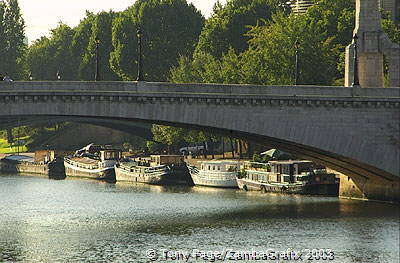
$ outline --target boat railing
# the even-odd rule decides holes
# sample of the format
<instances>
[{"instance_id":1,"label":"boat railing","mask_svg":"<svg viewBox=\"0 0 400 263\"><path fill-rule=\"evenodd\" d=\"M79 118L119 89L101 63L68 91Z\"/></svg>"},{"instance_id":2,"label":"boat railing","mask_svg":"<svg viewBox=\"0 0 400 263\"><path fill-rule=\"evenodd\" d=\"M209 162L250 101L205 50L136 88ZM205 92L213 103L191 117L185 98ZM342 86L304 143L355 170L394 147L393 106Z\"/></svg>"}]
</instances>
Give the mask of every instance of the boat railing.
<instances>
[{"instance_id":1,"label":"boat railing","mask_svg":"<svg viewBox=\"0 0 400 263\"><path fill-rule=\"evenodd\" d=\"M70 158L66 157L64 159L66 163L67 163L73 166L80 168L89 169L93 170L94 169L98 169L99 167L99 165L98 164L94 165L83 164L79 162L71 160Z\"/></svg>"},{"instance_id":2,"label":"boat railing","mask_svg":"<svg viewBox=\"0 0 400 263\"><path fill-rule=\"evenodd\" d=\"M120 164L119 168L129 172L147 173L149 174L163 172L170 170L169 166L163 165L152 167L134 166L127 166L122 164L122 165Z\"/></svg>"},{"instance_id":3,"label":"boat railing","mask_svg":"<svg viewBox=\"0 0 400 263\"><path fill-rule=\"evenodd\" d=\"M267 163L256 162L250 161L245 161L243 165L243 169L247 170L248 169L263 171L270 171L270 165Z\"/></svg>"},{"instance_id":4,"label":"boat railing","mask_svg":"<svg viewBox=\"0 0 400 263\"><path fill-rule=\"evenodd\" d=\"M15 164L24 165L37 166L41 166L47 164L47 163L42 162L38 162L22 161L14 160L2 159L2 161L6 161L6 162Z\"/></svg>"},{"instance_id":5,"label":"boat railing","mask_svg":"<svg viewBox=\"0 0 400 263\"><path fill-rule=\"evenodd\" d=\"M199 175L207 177L208 180L229 180L237 178L238 172L213 172L207 171L206 176L205 174L201 174Z\"/></svg>"}]
</instances>

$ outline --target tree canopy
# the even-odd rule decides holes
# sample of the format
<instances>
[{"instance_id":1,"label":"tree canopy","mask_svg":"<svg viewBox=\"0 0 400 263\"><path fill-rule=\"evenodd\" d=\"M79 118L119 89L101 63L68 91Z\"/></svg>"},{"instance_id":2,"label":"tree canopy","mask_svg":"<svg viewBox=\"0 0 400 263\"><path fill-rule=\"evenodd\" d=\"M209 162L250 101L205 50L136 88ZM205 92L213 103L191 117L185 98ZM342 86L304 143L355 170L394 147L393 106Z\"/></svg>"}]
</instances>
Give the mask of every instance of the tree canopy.
<instances>
[{"instance_id":1,"label":"tree canopy","mask_svg":"<svg viewBox=\"0 0 400 263\"><path fill-rule=\"evenodd\" d=\"M25 73L25 54L27 46L25 42L25 23L17 0L6 0L4 1L0 1L0 53L1 57L0 64L0 72L7 72L13 79L21 79Z\"/></svg>"},{"instance_id":2,"label":"tree canopy","mask_svg":"<svg viewBox=\"0 0 400 263\"><path fill-rule=\"evenodd\" d=\"M30 70L34 79L45 80L56 80L56 73L59 72L63 80L74 80L77 74L77 69L74 58L71 51L71 45L74 32L68 25L60 23L57 28L51 30L51 38L43 37L33 42L30 47L27 54L27 61L30 66Z\"/></svg>"},{"instance_id":3,"label":"tree canopy","mask_svg":"<svg viewBox=\"0 0 400 263\"><path fill-rule=\"evenodd\" d=\"M231 46L236 52L244 52L248 47L248 43L249 38L246 34L250 27L256 25L260 19L269 20L274 13L279 12L285 12L285 1L281 0L255 0L251 1L245 0L230 0L223 6L219 1L215 4L212 16L207 21L202 31L196 47L196 54L201 53L207 53L216 58L219 58L226 53Z\"/></svg>"},{"instance_id":4,"label":"tree canopy","mask_svg":"<svg viewBox=\"0 0 400 263\"><path fill-rule=\"evenodd\" d=\"M113 42L114 50L111 56L111 64L114 71L122 78L126 80L130 80L135 79L137 70L137 46L136 31L140 27L144 34L143 41L144 70L146 79L154 81L164 81L168 80L170 68L178 64L179 55L191 55L198 40L204 22L204 18L201 14L192 4L188 4L185 0L140 0L124 12L114 21L113 28Z\"/></svg>"}]
</instances>

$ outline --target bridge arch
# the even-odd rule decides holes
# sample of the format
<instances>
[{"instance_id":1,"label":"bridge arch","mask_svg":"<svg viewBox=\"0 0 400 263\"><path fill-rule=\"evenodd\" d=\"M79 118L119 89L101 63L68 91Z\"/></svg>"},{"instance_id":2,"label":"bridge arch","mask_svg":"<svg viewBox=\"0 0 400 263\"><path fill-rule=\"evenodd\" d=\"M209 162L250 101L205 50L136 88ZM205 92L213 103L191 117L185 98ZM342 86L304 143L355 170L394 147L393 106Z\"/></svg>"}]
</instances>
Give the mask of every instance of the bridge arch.
<instances>
[{"instance_id":1,"label":"bridge arch","mask_svg":"<svg viewBox=\"0 0 400 263\"><path fill-rule=\"evenodd\" d=\"M194 129L203 129L223 134L239 137L284 150L325 165L358 179L362 182L372 179L383 180L389 184L399 182L400 135L400 88L386 88L388 89L303 86L292 87L286 86L224 85L200 84L184 84L133 82L16 82L0 84L0 116L66 116L134 121L163 124Z\"/></svg>"}]
</instances>

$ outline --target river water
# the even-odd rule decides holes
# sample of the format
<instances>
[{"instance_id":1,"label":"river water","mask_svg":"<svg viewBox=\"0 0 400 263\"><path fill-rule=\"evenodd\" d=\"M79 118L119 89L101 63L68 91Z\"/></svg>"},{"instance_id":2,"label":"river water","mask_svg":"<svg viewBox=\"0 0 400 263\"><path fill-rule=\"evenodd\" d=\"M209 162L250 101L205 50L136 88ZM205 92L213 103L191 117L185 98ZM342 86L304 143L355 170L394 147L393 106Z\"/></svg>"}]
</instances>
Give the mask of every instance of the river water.
<instances>
[{"instance_id":1,"label":"river water","mask_svg":"<svg viewBox=\"0 0 400 263\"><path fill-rule=\"evenodd\" d=\"M395 205L378 203L305 196L250 193L233 190L224 190L194 187L165 187L129 184L109 184L96 181L71 179L61 180L50 180L46 178L23 176L0 175L0 262L149 262L158 258L158 262L167 259L171 262L185 262L181 258L191 256L188 262L221 262L224 256L226 262L273 262L293 262L302 253L303 262L309 257L320 258L312 262L399 262L399 207ZM282 250L290 254L279 254ZM278 253L282 259L277 261Z\"/></svg>"}]
</instances>

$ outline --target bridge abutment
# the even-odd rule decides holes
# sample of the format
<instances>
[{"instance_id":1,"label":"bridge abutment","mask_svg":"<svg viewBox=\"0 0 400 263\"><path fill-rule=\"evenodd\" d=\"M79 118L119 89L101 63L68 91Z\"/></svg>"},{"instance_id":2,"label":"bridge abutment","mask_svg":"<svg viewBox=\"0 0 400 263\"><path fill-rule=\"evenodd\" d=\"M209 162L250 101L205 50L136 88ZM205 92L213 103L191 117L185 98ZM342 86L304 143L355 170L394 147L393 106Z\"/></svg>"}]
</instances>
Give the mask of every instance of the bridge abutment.
<instances>
[{"instance_id":1,"label":"bridge abutment","mask_svg":"<svg viewBox=\"0 0 400 263\"><path fill-rule=\"evenodd\" d=\"M344 198L363 200L383 201L390 202L400 203L400 183L395 181L390 182L384 179L376 178L366 178L355 176L350 177L340 173L340 178L339 197Z\"/></svg>"}]
</instances>

